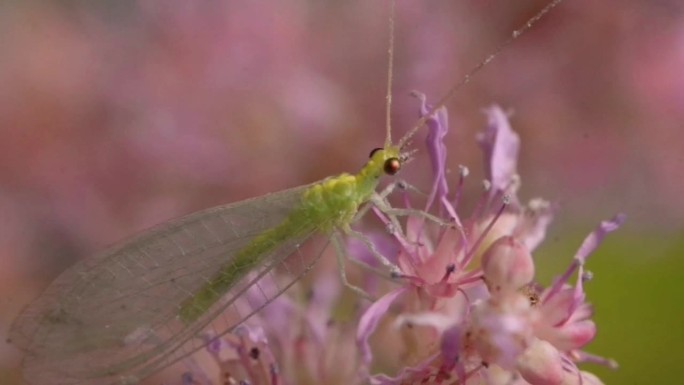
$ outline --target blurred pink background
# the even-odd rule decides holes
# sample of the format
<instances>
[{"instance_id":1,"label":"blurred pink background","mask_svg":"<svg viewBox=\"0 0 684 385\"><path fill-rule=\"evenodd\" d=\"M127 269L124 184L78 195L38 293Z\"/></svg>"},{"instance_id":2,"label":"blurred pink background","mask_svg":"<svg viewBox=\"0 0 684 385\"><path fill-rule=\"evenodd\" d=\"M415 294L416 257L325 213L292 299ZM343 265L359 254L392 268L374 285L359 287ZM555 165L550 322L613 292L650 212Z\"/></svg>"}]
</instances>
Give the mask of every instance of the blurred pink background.
<instances>
[{"instance_id":1,"label":"blurred pink background","mask_svg":"<svg viewBox=\"0 0 684 385\"><path fill-rule=\"evenodd\" d=\"M64 268L114 242L161 221L203 208L296 186L362 166L370 150L383 144L384 132L388 5L385 1L318 2L314 1L191 2L179 1L105 1L11 2L0 5L0 335L5 335L14 315ZM630 216L626 231L658 230L673 234L681 230L684 207L684 6L678 1L610 1L566 0L481 72L448 103L450 118L449 158L452 169L463 163L473 171L468 188L473 192L480 187L481 161L473 138L485 121L481 109L495 102L513 111L512 125L522 136L521 172L524 198L539 196L558 201L563 209L555 232L571 224L590 230L597 221L622 210ZM451 0L417 2L400 0L397 7L393 131L396 138L414 124L419 104L408 93L419 89L434 101L544 5L545 1ZM19 352L0 343L0 383L18 383ZM427 186L421 156L401 175L416 185Z\"/></svg>"}]
</instances>

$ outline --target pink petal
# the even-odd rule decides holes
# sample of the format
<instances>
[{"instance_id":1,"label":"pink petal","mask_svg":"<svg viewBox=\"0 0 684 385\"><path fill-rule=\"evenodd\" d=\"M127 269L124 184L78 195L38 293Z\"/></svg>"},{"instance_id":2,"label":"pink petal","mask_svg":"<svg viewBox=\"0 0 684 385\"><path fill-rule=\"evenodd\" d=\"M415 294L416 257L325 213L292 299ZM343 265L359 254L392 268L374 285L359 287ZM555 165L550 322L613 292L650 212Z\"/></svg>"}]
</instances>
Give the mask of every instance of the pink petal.
<instances>
[{"instance_id":1,"label":"pink petal","mask_svg":"<svg viewBox=\"0 0 684 385\"><path fill-rule=\"evenodd\" d=\"M543 315L543 322L551 326L557 326L570 317L569 310L574 299L573 296L573 289L569 286L565 286L562 290L558 291L545 302L541 303L540 310ZM542 295L543 298L549 294L550 289L546 289Z\"/></svg>"},{"instance_id":2,"label":"pink petal","mask_svg":"<svg viewBox=\"0 0 684 385\"><path fill-rule=\"evenodd\" d=\"M433 187L426 204L426 210L429 209L434 201L435 197L442 198L446 196L448 192L448 187L446 179L446 163L447 151L444 142L444 138L448 131L448 114L445 107L440 107L426 122L428 133L426 142L431 162L432 169L434 177L433 183ZM414 96L418 97L421 102L420 113L421 117L425 116L430 110L432 106L427 105L425 95L420 93L414 92Z\"/></svg>"},{"instance_id":3,"label":"pink petal","mask_svg":"<svg viewBox=\"0 0 684 385\"><path fill-rule=\"evenodd\" d=\"M388 293L372 304L364 313L360 319L357 331L357 344L359 347L362 363L365 368L369 366L372 360L372 352L368 340L377 327L380 320L385 314L393 302L402 294L406 291L405 286Z\"/></svg>"},{"instance_id":4,"label":"pink petal","mask_svg":"<svg viewBox=\"0 0 684 385\"><path fill-rule=\"evenodd\" d=\"M486 168L487 179L492 183L493 192L506 190L511 180L517 173L517 162L520 143L520 137L512 130L505 112L499 107L495 105L486 110L488 121L487 127L476 137L484 153L484 160Z\"/></svg>"},{"instance_id":5,"label":"pink petal","mask_svg":"<svg viewBox=\"0 0 684 385\"><path fill-rule=\"evenodd\" d=\"M542 298L543 303L547 301L554 296L563 286L577 269L580 269L577 280L577 284L575 290L575 298L577 306L583 300L582 275L582 267L588 257L600 244L606 235L618 229L625 222L626 215L621 213L606 221L602 221L596 229L586 237L576 254L572 263L562 275L554 281L554 283Z\"/></svg>"},{"instance_id":6,"label":"pink petal","mask_svg":"<svg viewBox=\"0 0 684 385\"><path fill-rule=\"evenodd\" d=\"M626 219L626 215L621 213L609 220L601 222L599 226L585 239L576 254L574 258L582 263L585 263L587 257L600 245L606 235L618 229L623 224Z\"/></svg>"},{"instance_id":7,"label":"pink petal","mask_svg":"<svg viewBox=\"0 0 684 385\"><path fill-rule=\"evenodd\" d=\"M581 374L582 384L585 385L604 385L604 383L597 377L594 374L587 372L582 371Z\"/></svg>"},{"instance_id":8,"label":"pink petal","mask_svg":"<svg viewBox=\"0 0 684 385\"><path fill-rule=\"evenodd\" d=\"M568 323L562 327L557 329L556 330L553 340L551 341L555 347L562 351L567 351L581 348L590 342L596 335L596 324L591 320L585 320L580 322Z\"/></svg>"},{"instance_id":9,"label":"pink petal","mask_svg":"<svg viewBox=\"0 0 684 385\"><path fill-rule=\"evenodd\" d=\"M515 232L513 234L525 244L530 251L534 251L539 244L544 240L546 233L548 227L552 221L557 207L541 199L532 199L525 208L523 215L519 215L520 221L516 226Z\"/></svg>"},{"instance_id":10,"label":"pink petal","mask_svg":"<svg viewBox=\"0 0 684 385\"><path fill-rule=\"evenodd\" d=\"M404 367L398 375L394 377L390 377L384 374L374 375L370 377L370 384L375 385L391 385L423 383L425 378L429 376L435 370L432 368L432 364L439 356L435 355L412 367Z\"/></svg>"},{"instance_id":11,"label":"pink petal","mask_svg":"<svg viewBox=\"0 0 684 385\"><path fill-rule=\"evenodd\" d=\"M458 362L459 356L459 351L461 347L461 343L462 329L460 325L455 325L443 332L441 340L440 348L442 355L444 368L447 372L454 368ZM464 377L463 373L459 373L459 379Z\"/></svg>"}]
</instances>

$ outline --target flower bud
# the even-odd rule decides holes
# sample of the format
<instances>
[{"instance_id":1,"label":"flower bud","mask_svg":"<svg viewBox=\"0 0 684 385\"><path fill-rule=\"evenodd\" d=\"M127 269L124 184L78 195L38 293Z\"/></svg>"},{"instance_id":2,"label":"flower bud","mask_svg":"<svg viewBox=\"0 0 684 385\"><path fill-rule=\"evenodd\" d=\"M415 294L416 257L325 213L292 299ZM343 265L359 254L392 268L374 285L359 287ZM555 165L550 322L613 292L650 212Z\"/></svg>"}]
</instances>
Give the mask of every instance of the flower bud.
<instances>
[{"instance_id":1,"label":"flower bud","mask_svg":"<svg viewBox=\"0 0 684 385\"><path fill-rule=\"evenodd\" d=\"M564 377L564 373L560 354L557 349L547 342L543 340L537 339L521 356L517 364L517 368L524 379L531 384L538 385L558 385L562 384Z\"/></svg>"},{"instance_id":2,"label":"flower bud","mask_svg":"<svg viewBox=\"0 0 684 385\"><path fill-rule=\"evenodd\" d=\"M532 257L526 247L512 236L503 236L496 241L488 248L483 257L482 262L482 266L485 280L492 296L496 296L518 290L525 285L531 282L534 277L534 265Z\"/></svg>"}]
</instances>

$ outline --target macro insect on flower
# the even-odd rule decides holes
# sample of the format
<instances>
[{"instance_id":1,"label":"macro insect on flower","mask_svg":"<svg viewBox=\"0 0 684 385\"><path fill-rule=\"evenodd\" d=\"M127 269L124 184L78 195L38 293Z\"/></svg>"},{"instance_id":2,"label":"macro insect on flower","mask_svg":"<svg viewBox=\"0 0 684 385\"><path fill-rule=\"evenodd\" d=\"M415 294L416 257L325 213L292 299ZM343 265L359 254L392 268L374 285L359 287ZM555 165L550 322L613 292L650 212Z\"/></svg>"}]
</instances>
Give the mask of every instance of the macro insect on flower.
<instances>
[{"instance_id":1,"label":"macro insect on flower","mask_svg":"<svg viewBox=\"0 0 684 385\"><path fill-rule=\"evenodd\" d=\"M132 384L181 359L192 366L189 356L204 345L220 365L224 381L250 383L329 383L334 378L344 378L343 383L363 382L381 365L371 366L380 355L367 344L381 319L395 317L403 353L394 360L395 377L370 376L373 383L462 382L504 374L533 383L551 383L589 376L577 371L574 362L599 359L579 351L596 333L582 291L584 258L597 242L590 239L567 274L544 290L534 284L534 265L530 253L541 239L554 209L540 199L523 208L515 196L519 181L515 173L518 138L495 121L480 139L489 171L485 194L471 218L462 221L457 212L461 188L451 197L446 179L446 149L442 141L447 125L446 109L438 108L434 116L422 97L422 119L395 145L391 142L389 118L385 145L357 175L343 174L309 186L203 211L162 225L66 271L20 317L11 330L12 342L26 350L25 373L35 383L79 384L83 383ZM278 297L310 268L315 261L305 261L285 284L269 274L287 269L285 259L291 254L304 255L300 248L313 233L324 233L340 251L340 232L368 240L350 227L362 205L373 201L375 213L388 224L395 252L378 242L368 250L383 267L391 267L395 287L365 310L350 317L359 323L356 339L350 338L351 328L330 332L336 324L320 314L333 307L339 289L315 290L306 305ZM377 180L383 173L394 175L407 158L403 145L425 121L430 127L428 146L435 176L432 190L424 207L392 208L375 199ZM349 285L342 270L342 281L358 295L387 288L372 277L360 287ZM299 353L306 345L312 361L282 361L302 354L280 354L287 349ZM269 324L283 313L297 330ZM594 239L618 226L621 216L594 233ZM182 379L187 384L209 379L192 371ZM574 287L564 286L574 269L581 271ZM559 1L554 1L526 24L525 29ZM186 260L197 258L202 263L186 271ZM233 317L224 315L226 308L238 309ZM337 335L341 344L329 343L330 335ZM500 110L492 109L490 115L504 115ZM290 338L275 338L288 330ZM461 168L461 185L468 171ZM445 100L462 84L447 92ZM262 316L249 318L262 309Z\"/></svg>"},{"instance_id":2,"label":"macro insect on flower","mask_svg":"<svg viewBox=\"0 0 684 385\"><path fill-rule=\"evenodd\" d=\"M434 182L421 210L431 210L453 225L432 222L424 217L412 216L398 220L377 212L392 231L391 235L379 233L372 236L377 248L399 266L398 284L387 285L372 274L365 276L363 287L369 291L382 290L385 294L367 308L354 308L347 316L349 322L336 322L335 316L343 302L341 284L324 274L313 282L312 296L301 302L285 294L264 310L266 314L249 320L240 331L222 339L210 339L209 348L224 377L250 384L476 384L603 384L594 374L579 369L576 364L588 362L617 367L615 362L580 350L596 336L591 307L586 301L583 285L592 277L583 268L587 258L598 246L606 234L618 228L625 219L622 214L602 223L587 236L567 269L546 287L535 281L535 267L532 253L542 240L557 208L543 199L533 199L523 206L516 194L520 183L516 165L520 141L502 108L492 106L486 110L488 123L477 139L483 154L487 177L484 190L472 213L466 217L458 214L467 168L460 167L455 191L451 192L446 177L448 168L443 140L448 128L447 111L442 107L428 122L427 148L431 159ZM185 384L210 384L205 371L212 371L210 363L204 362L188 372ZM370 261L367 249L350 244L354 257ZM405 205L412 207L411 191L403 190ZM419 95L422 115L429 110L424 96ZM276 320L284 318L296 321L283 328ZM373 374L378 371L392 374Z\"/></svg>"}]
</instances>

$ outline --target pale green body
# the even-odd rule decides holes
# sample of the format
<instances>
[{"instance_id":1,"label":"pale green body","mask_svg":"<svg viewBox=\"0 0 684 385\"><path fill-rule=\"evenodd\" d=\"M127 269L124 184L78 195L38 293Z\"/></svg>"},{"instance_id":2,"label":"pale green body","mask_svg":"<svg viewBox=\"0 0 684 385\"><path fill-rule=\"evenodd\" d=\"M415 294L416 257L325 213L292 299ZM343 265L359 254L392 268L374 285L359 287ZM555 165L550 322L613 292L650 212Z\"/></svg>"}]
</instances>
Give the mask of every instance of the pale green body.
<instances>
[{"instance_id":1,"label":"pale green body","mask_svg":"<svg viewBox=\"0 0 684 385\"><path fill-rule=\"evenodd\" d=\"M255 262L268 257L271 251L290 238L304 235L313 229L327 233L337 228L345 228L351 223L360 205L368 201L376 189L379 179L383 174L384 163L387 158L399 158L399 149L391 149L377 152L357 175L342 174L315 184L303 191L299 204L295 206L283 222L257 236L244 248L235 253L212 281L182 304L179 314L184 322L193 322L221 298L233 286L234 282L250 272L249 266L253 266Z\"/></svg>"}]
</instances>

